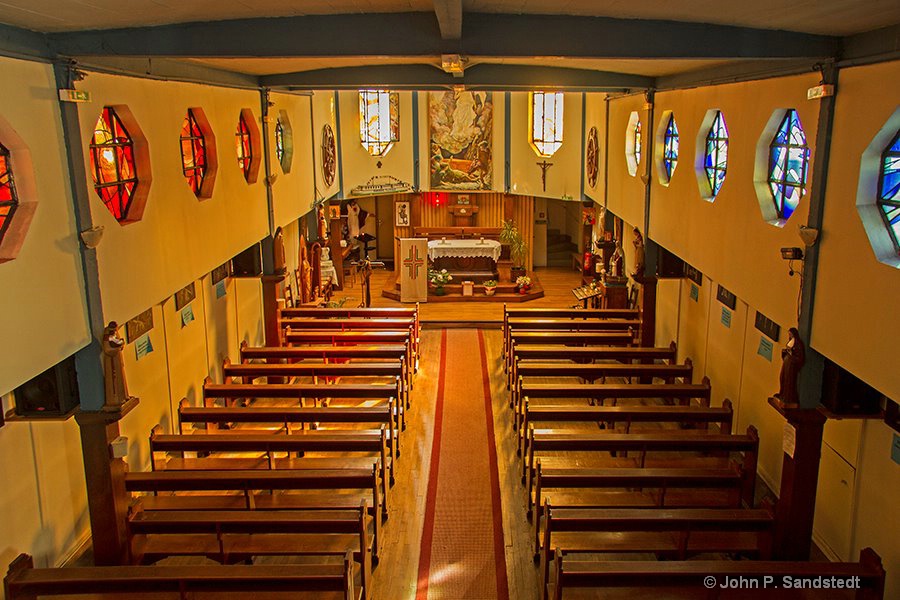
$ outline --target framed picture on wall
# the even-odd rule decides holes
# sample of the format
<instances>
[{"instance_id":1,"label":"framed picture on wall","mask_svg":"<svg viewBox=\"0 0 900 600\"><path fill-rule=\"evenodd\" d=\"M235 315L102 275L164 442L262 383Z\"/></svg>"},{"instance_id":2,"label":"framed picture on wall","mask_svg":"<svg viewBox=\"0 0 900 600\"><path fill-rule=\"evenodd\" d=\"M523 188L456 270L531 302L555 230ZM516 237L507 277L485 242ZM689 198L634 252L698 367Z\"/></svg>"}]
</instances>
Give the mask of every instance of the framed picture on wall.
<instances>
[{"instance_id":1,"label":"framed picture on wall","mask_svg":"<svg viewBox=\"0 0 900 600\"><path fill-rule=\"evenodd\" d=\"M328 208L329 208L329 220L336 220L340 219L340 204L330 204Z\"/></svg>"},{"instance_id":2,"label":"framed picture on wall","mask_svg":"<svg viewBox=\"0 0 900 600\"><path fill-rule=\"evenodd\" d=\"M405 227L411 225L411 205L409 201L399 201L395 203L395 227Z\"/></svg>"}]
</instances>

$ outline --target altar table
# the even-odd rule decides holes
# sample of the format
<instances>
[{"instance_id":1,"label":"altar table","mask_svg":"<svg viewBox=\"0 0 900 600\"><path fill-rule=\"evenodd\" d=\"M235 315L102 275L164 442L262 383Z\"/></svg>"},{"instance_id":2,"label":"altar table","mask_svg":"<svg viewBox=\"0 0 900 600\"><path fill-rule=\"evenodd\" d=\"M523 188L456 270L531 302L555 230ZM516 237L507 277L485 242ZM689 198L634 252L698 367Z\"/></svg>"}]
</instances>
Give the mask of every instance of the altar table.
<instances>
[{"instance_id":1,"label":"altar table","mask_svg":"<svg viewBox=\"0 0 900 600\"><path fill-rule=\"evenodd\" d=\"M432 240L428 242L428 255L434 269L446 269L454 278L453 283L457 284L464 280L469 280L479 283L489 279L498 279L497 262L500 258L502 249L500 244L497 240L461 239L450 239L446 240Z\"/></svg>"},{"instance_id":2,"label":"altar table","mask_svg":"<svg viewBox=\"0 0 900 600\"><path fill-rule=\"evenodd\" d=\"M432 260L443 257L455 257L459 258L474 257L490 257L495 263L499 260L501 253L501 243L495 240L451 239L449 240L432 240L428 242L428 257Z\"/></svg>"}]
</instances>

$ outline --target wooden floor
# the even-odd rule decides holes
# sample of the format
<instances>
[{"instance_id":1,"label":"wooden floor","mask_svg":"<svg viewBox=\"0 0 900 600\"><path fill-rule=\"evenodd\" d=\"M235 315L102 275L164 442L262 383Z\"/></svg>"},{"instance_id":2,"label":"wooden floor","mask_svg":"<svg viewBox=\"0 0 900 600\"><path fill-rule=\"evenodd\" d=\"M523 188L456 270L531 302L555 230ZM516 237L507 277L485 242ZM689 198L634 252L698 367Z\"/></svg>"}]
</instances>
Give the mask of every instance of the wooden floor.
<instances>
[{"instance_id":1,"label":"wooden floor","mask_svg":"<svg viewBox=\"0 0 900 600\"><path fill-rule=\"evenodd\" d=\"M503 306L501 302L492 303L484 302L460 302L420 303L420 319L424 322L471 322L476 323L491 322L502 323ZM574 306L577 302L571 290L581 284L580 274L570 268L536 268L535 272L544 290L544 297L515 306L525 308L551 307L555 308ZM372 306L379 307L391 307L408 306L381 296L381 291L390 275L386 270L374 270L371 278ZM358 282L349 285L346 289L335 293L333 300L349 297L345 306L357 306L361 298L361 287Z\"/></svg>"}]
</instances>

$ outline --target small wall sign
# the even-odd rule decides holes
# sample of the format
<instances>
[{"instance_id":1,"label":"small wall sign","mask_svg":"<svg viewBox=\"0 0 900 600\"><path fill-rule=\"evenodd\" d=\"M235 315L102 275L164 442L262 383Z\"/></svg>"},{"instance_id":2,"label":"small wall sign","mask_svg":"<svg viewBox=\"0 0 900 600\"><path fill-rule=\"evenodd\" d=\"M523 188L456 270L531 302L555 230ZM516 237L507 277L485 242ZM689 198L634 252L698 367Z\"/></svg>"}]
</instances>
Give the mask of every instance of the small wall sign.
<instances>
[{"instance_id":1,"label":"small wall sign","mask_svg":"<svg viewBox=\"0 0 900 600\"><path fill-rule=\"evenodd\" d=\"M721 285L718 285L717 292L717 300L733 311L736 307L736 295L729 291Z\"/></svg>"},{"instance_id":2,"label":"small wall sign","mask_svg":"<svg viewBox=\"0 0 900 600\"><path fill-rule=\"evenodd\" d=\"M153 329L153 315L152 308L147 310L130 320L126 324L126 333L127 343L131 343L139 337Z\"/></svg>"}]
</instances>

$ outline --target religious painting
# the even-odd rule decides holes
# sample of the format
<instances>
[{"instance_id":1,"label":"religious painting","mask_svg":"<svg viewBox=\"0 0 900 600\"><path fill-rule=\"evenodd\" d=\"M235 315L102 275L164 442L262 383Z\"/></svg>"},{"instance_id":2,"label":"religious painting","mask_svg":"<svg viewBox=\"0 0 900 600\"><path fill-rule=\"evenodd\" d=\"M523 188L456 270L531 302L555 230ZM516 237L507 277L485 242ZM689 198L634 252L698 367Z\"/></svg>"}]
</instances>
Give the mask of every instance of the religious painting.
<instances>
[{"instance_id":1,"label":"religious painting","mask_svg":"<svg viewBox=\"0 0 900 600\"><path fill-rule=\"evenodd\" d=\"M455 91L429 93L430 156L431 190L490 190L492 186L492 151L493 105L491 92Z\"/></svg>"},{"instance_id":2,"label":"religious painting","mask_svg":"<svg viewBox=\"0 0 900 600\"><path fill-rule=\"evenodd\" d=\"M340 204L330 204L328 208L329 210L329 220L336 220L340 219Z\"/></svg>"},{"instance_id":3,"label":"religious painting","mask_svg":"<svg viewBox=\"0 0 900 600\"><path fill-rule=\"evenodd\" d=\"M211 282L214 286L225 279L230 276L230 263L225 263L214 269L211 273Z\"/></svg>"},{"instance_id":4,"label":"religious painting","mask_svg":"<svg viewBox=\"0 0 900 600\"><path fill-rule=\"evenodd\" d=\"M153 313L151 307L126 323L126 337L129 344L139 337L153 329Z\"/></svg>"},{"instance_id":5,"label":"religious painting","mask_svg":"<svg viewBox=\"0 0 900 600\"><path fill-rule=\"evenodd\" d=\"M409 201L399 201L395 203L395 227L406 227L410 225L411 219L411 205Z\"/></svg>"},{"instance_id":6,"label":"religious painting","mask_svg":"<svg viewBox=\"0 0 900 600\"><path fill-rule=\"evenodd\" d=\"M196 295L195 286L193 282L175 293L175 306L177 311L179 311L195 299Z\"/></svg>"}]
</instances>

